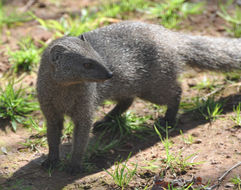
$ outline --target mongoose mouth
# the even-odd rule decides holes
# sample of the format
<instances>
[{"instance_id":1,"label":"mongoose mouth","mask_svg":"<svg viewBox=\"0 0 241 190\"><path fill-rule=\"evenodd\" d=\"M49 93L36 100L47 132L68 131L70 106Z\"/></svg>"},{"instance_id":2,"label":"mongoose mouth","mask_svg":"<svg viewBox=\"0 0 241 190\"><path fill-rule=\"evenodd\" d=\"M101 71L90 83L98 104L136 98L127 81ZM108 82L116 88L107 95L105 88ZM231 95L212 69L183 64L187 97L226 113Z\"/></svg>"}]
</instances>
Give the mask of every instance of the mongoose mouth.
<instances>
[{"instance_id":1,"label":"mongoose mouth","mask_svg":"<svg viewBox=\"0 0 241 190\"><path fill-rule=\"evenodd\" d=\"M107 80L109 80L109 78L104 78L106 79L87 79L84 81L91 82L103 82Z\"/></svg>"},{"instance_id":2,"label":"mongoose mouth","mask_svg":"<svg viewBox=\"0 0 241 190\"><path fill-rule=\"evenodd\" d=\"M100 83L105 81L109 79L87 79L78 81L73 81L65 82L67 81L63 82L59 82L65 86L76 85L76 84L80 84L84 82L95 82Z\"/></svg>"}]
</instances>

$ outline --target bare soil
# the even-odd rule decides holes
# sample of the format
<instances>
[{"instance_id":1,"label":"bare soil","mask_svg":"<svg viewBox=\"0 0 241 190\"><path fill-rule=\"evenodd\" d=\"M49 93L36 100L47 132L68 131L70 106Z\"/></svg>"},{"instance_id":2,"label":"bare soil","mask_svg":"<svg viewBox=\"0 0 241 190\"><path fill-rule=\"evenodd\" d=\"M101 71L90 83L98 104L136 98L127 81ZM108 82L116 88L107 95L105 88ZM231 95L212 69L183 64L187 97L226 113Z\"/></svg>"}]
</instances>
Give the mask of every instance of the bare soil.
<instances>
[{"instance_id":1,"label":"bare soil","mask_svg":"<svg viewBox=\"0 0 241 190\"><path fill-rule=\"evenodd\" d=\"M72 176L59 169L52 171L48 171L41 167L41 163L46 157L48 151L48 147L38 147L38 151L32 151L28 149L22 144L34 134L27 129L19 127L16 132L11 131L8 121L1 121L0 140L0 189L7 189L12 190L17 189L48 190L69 189L67 190L82 189L94 189L98 190L111 189L119 189L107 173L102 168L110 170L114 168L114 162L122 158L126 158L131 151L132 155L128 163L134 163L138 163L138 168L137 173L129 185L126 189L143 189L147 186L151 189L153 182L154 176L159 175L164 169L161 167L147 169L151 162L158 167L162 165L161 159L165 159L165 148L157 135L148 135L143 140L131 136L130 140L119 147L108 152L104 155L99 155L88 161L94 167L78 175ZM189 68L180 78L183 88L183 94L182 99L185 100L198 96L206 96L210 92L200 91L191 87L207 77L211 81L215 79L217 84L223 85L224 87L217 96L217 100L224 100L223 115L211 123L204 119L196 112L180 112L178 125L174 131L169 134L169 140L174 143L170 149L172 153L177 155L181 150L183 157L196 153L196 155L191 162L202 162L202 164L194 166L175 177L170 175L167 176L166 181L170 181L176 178L190 179L193 176L201 178L203 184L213 184L217 183L217 179L226 171L241 160L241 127L236 125L230 118L234 115L233 109L241 100L240 80L234 84L227 84L224 75L210 72L200 73ZM6 53L8 49L5 47L17 48L17 42L23 36L32 36L36 42L39 40L48 41L52 34L39 27L38 23L33 20L15 27L8 29L3 29L2 42L0 52L0 72L1 76L8 71L10 67ZM204 14L191 17L182 25L181 30L187 33L215 36L228 36L224 28L225 24L223 20L217 16L217 1L209 1ZM37 15L42 18L52 18L56 19L65 14L72 13L79 14L81 8L98 3L97 1L55 1L39 0L29 8ZM159 115L158 110L150 109L150 103L137 99L130 110L140 116L148 115L152 115L153 119L148 124L151 129L155 120ZM241 176L241 166L231 171L223 181L219 189L234 189L234 187L229 181L230 178L238 175ZM15 0L7 3L7 6L16 6L21 9L28 2L23 0L19 1ZM25 84L35 85L36 74L25 78ZM97 117L103 116L103 112L107 112L111 107L105 105L98 110ZM65 143L61 147L63 153L70 152L71 143ZM190 144L184 142L184 138L188 138L191 134L194 141ZM43 119L41 114L37 113L38 117ZM179 135L181 129L184 135Z\"/></svg>"}]
</instances>

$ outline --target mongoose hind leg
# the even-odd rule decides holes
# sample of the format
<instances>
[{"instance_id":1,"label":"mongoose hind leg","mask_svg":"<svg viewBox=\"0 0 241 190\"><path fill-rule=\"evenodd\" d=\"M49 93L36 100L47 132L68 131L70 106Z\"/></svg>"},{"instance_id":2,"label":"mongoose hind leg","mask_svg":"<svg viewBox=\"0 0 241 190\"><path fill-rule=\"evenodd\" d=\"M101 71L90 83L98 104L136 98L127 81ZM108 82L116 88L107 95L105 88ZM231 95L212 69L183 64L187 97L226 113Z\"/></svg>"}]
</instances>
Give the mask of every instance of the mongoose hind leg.
<instances>
[{"instance_id":1,"label":"mongoose hind leg","mask_svg":"<svg viewBox=\"0 0 241 190\"><path fill-rule=\"evenodd\" d=\"M134 100L134 98L126 98L128 99L123 99L118 101L116 105L103 119L98 121L94 123L93 128L94 131L99 131L97 130L104 129L102 128L106 125L105 124L110 122L115 118L119 116L123 113L130 107Z\"/></svg>"},{"instance_id":2,"label":"mongoose hind leg","mask_svg":"<svg viewBox=\"0 0 241 190\"><path fill-rule=\"evenodd\" d=\"M165 124L164 125L164 127L168 126L173 127L175 127L177 123L176 117L177 117L178 110L180 102L182 90L181 87L177 86L175 89L175 93L172 94L172 96L170 96L169 101L167 103L167 110L165 114L164 120L160 120L159 123L161 125Z\"/></svg>"},{"instance_id":3,"label":"mongoose hind leg","mask_svg":"<svg viewBox=\"0 0 241 190\"><path fill-rule=\"evenodd\" d=\"M181 87L177 84L173 85L168 89L157 89L155 93L156 94L145 94L139 97L141 98L149 101L155 104L162 105L167 105L167 110L164 118L159 118L157 122L156 123L157 126L164 126L162 127L170 126L174 127L176 124L176 118L180 101L181 94L182 92Z\"/></svg>"}]
</instances>

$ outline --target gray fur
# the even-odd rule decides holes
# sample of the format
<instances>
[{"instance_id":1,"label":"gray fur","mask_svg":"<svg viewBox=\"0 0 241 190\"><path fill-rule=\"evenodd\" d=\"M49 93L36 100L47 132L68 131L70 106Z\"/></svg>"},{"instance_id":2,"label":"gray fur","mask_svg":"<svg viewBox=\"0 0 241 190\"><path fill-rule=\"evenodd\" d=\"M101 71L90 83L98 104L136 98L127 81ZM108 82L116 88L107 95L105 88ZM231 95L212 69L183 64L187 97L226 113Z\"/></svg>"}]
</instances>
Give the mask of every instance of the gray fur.
<instances>
[{"instance_id":1,"label":"gray fur","mask_svg":"<svg viewBox=\"0 0 241 190\"><path fill-rule=\"evenodd\" d=\"M241 39L236 39L216 38L186 35L168 30L160 26L138 22L127 21L111 25L88 32L82 35L78 38L72 37L65 37L53 41L43 53L38 75L37 88L39 101L44 115L47 121L47 133L49 148L49 154L47 159L44 163L45 166L53 166L59 159L59 148L61 132L63 125L63 115L68 115L73 119L75 126L73 140L72 156L70 162L70 171L73 172L80 169L81 162L88 140L89 131L92 125L92 120L96 107L101 104L104 100L108 99L116 101L117 103L114 109L108 113L104 119L96 123L95 126L107 121L113 117L121 114L129 108L135 97L138 97L156 104L168 106L165 118L169 125L174 125L181 95L181 87L177 80L178 75L185 64L203 69L222 71L241 68ZM88 71L79 68L87 58L91 59L95 67Z\"/></svg>"}]
</instances>

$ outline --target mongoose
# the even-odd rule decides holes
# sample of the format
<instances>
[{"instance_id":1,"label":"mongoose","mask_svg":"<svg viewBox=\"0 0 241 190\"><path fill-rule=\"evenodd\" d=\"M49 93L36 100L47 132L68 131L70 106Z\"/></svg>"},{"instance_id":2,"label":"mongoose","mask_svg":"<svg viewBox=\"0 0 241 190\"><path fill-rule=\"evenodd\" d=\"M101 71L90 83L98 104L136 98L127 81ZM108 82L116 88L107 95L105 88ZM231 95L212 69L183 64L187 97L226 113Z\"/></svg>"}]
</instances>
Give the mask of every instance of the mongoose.
<instances>
[{"instance_id":1,"label":"mongoose","mask_svg":"<svg viewBox=\"0 0 241 190\"><path fill-rule=\"evenodd\" d=\"M61 133L63 126L63 118L65 114L71 117L75 125L73 137L73 142L71 158L68 168L70 172L78 172L81 168L81 159L85 151L95 109L106 99L113 100L117 102L116 106L100 121L95 124L96 127L101 123L106 122L126 111L131 105L135 97L143 99L159 105L167 105L167 110L164 118L168 125L174 125L175 123L182 90L177 80L178 76L185 64L203 69L222 71L241 68L241 39L215 38L211 37L195 36L170 31L162 26L140 22L129 21L125 21L97 29L83 34L78 37L63 37L52 42L45 50L42 56L41 62L38 74L37 87L38 97L42 111L47 121L47 134L49 149L48 157L42 164L47 167L54 167L59 160L59 149Z\"/></svg>"}]
</instances>

